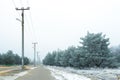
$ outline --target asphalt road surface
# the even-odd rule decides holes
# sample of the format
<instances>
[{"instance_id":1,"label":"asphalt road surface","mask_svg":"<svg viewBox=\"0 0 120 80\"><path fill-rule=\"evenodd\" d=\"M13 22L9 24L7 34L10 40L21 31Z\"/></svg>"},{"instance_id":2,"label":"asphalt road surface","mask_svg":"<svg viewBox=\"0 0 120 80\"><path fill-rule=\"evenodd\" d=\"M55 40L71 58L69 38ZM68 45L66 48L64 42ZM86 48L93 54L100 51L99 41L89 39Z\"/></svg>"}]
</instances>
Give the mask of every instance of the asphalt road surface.
<instances>
[{"instance_id":1,"label":"asphalt road surface","mask_svg":"<svg viewBox=\"0 0 120 80\"><path fill-rule=\"evenodd\" d=\"M51 75L50 71L42 66L41 66L37 68L29 71L28 74L27 74L16 79L17 80L55 80L55 78L51 76Z\"/></svg>"}]
</instances>

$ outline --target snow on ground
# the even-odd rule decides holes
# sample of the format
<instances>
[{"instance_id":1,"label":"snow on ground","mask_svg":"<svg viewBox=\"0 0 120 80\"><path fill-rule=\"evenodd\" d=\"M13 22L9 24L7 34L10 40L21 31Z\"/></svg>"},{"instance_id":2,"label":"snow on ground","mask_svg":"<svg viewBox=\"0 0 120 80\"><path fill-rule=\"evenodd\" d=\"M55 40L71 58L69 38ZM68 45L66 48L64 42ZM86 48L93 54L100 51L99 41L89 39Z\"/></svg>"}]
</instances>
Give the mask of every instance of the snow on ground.
<instances>
[{"instance_id":1,"label":"snow on ground","mask_svg":"<svg viewBox=\"0 0 120 80\"><path fill-rule=\"evenodd\" d=\"M79 74L81 74L91 78L92 80L120 80L120 79L118 79L118 75L120 78L120 69L93 69L85 70L81 70L70 68L66 68L66 70Z\"/></svg>"},{"instance_id":2,"label":"snow on ground","mask_svg":"<svg viewBox=\"0 0 120 80\"><path fill-rule=\"evenodd\" d=\"M92 80L88 78L81 75L70 72L65 71L57 69L50 67L46 67L51 71L52 75L53 76L58 80Z\"/></svg>"},{"instance_id":3,"label":"snow on ground","mask_svg":"<svg viewBox=\"0 0 120 80\"><path fill-rule=\"evenodd\" d=\"M74 68L70 68L71 67L63 68L63 67L55 67L55 66L54 67L53 66L51 67L49 66L47 68L50 69L52 73L52 75L58 78L58 80L90 80L91 79L91 80L120 80L120 69L87 69L86 70L84 69L84 70L81 70L81 69L74 69ZM83 77L83 76L86 76L86 77ZM66 79L67 76L68 78ZM82 77L81 75L83 75ZM86 77L88 77L87 79ZM60 77L61 79L59 79ZM84 78L86 78L86 79L84 79ZM88 79L89 77L90 79ZM61 76L62 76L62 79ZM69 76L69 77L68 76ZM82 78L83 77L83 78ZM65 79L64 78L65 78ZM118 79L119 78L119 79Z\"/></svg>"},{"instance_id":4,"label":"snow on ground","mask_svg":"<svg viewBox=\"0 0 120 80\"><path fill-rule=\"evenodd\" d=\"M38 67L33 67L29 69L31 69L31 70L36 68Z\"/></svg>"},{"instance_id":5,"label":"snow on ground","mask_svg":"<svg viewBox=\"0 0 120 80\"><path fill-rule=\"evenodd\" d=\"M91 69L87 69L85 70L84 68L84 70L69 68L69 67L63 70L65 70L70 71L75 73L84 75L89 77L92 78L92 80L94 80L94 79L97 80L119 80L117 79L119 75L120 78L120 69L93 69L95 68Z\"/></svg>"}]
</instances>

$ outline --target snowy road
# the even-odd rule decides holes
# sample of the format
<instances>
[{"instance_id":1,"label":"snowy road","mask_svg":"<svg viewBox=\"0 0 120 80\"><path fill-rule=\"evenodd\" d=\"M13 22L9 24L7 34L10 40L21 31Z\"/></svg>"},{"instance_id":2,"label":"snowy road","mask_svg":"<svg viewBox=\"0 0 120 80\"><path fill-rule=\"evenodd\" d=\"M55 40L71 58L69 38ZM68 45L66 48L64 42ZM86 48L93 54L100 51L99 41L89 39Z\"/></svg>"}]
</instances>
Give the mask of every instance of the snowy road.
<instances>
[{"instance_id":1,"label":"snowy road","mask_svg":"<svg viewBox=\"0 0 120 80\"><path fill-rule=\"evenodd\" d=\"M84 76L70 72L65 71L56 69L51 67L47 67L51 72L52 76L53 76L58 80L92 80Z\"/></svg>"}]
</instances>

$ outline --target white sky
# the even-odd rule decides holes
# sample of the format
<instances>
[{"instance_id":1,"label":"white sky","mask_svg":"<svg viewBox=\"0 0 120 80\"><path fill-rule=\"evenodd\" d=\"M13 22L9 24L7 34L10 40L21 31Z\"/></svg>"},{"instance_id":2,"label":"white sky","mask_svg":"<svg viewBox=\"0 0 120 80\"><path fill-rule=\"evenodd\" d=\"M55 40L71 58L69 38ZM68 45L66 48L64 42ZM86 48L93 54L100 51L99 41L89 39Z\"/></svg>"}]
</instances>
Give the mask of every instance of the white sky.
<instances>
[{"instance_id":1,"label":"white sky","mask_svg":"<svg viewBox=\"0 0 120 80\"><path fill-rule=\"evenodd\" d=\"M16 11L13 2L15 2L15 5L19 8L23 7L22 6L26 7L30 6L30 11L25 11L25 56L27 56L31 58L33 58L33 46L32 42L37 41L38 43L37 49L40 53L40 55L43 59L47 52L59 49L65 49L69 46L73 45L75 46L79 45L80 37L84 37L86 35L87 31L95 33L102 32L107 35L105 36L111 39L110 40L111 46L118 45L120 44L120 39L119 37L120 33L119 29L120 25L120 0L1 0L0 3L0 52L2 53L7 51L8 50L12 50L16 53L20 54L21 56L21 23L15 19L17 18L21 18L20 13L21 15L21 11ZM30 13L31 11L32 21L32 25L31 22ZM32 26L33 23L33 28Z\"/></svg>"}]
</instances>

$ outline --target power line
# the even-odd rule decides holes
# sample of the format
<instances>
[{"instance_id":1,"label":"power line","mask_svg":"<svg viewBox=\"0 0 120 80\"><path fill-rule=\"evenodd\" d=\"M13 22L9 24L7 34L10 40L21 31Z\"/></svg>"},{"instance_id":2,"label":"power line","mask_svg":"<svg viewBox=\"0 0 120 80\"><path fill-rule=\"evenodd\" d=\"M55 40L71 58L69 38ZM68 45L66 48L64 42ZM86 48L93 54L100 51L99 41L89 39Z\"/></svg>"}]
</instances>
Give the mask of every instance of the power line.
<instances>
[{"instance_id":1,"label":"power line","mask_svg":"<svg viewBox=\"0 0 120 80\"><path fill-rule=\"evenodd\" d=\"M20 0L21 7L24 7L22 1L23 0Z\"/></svg>"},{"instance_id":2,"label":"power line","mask_svg":"<svg viewBox=\"0 0 120 80\"><path fill-rule=\"evenodd\" d=\"M27 27L31 27L28 29L31 29L31 31L35 40L36 40L36 34L34 30L33 18L32 17L30 9L29 12L29 21L27 18L28 22L32 25ZM29 2L30 1L26 0L27 5L30 6ZM21 0L21 1L22 1L23 0Z\"/></svg>"},{"instance_id":3,"label":"power line","mask_svg":"<svg viewBox=\"0 0 120 80\"><path fill-rule=\"evenodd\" d=\"M26 17L25 18L29 32L30 31L30 35L29 35L30 37L29 38L31 39L31 41L34 41L35 38L28 19L28 16L25 14ZM31 36L32 36L32 37ZM31 37L31 38L30 37Z\"/></svg>"},{"instance_id":4,"label":"power line","mask_svg":"<svg viewBox=\"0 0 120 80\"><path fill-rule=\"evenodd\" d=\"M33 33L34 35L36 40L36 36L35 36L36 34L34 30L33 17L32 19L31 11L29 11L30 18L32 30L33 30Z\"/></svg>"},{"instance_id":5,"label":"power line","mask_svg":"<svg viewBox=\"0 0 120 80\"><path fill-rule=\"evenodd\" d=\"M29 1L27 0L27 3L30 7L29 2Z\"/></svg>"},{"instance_id":6,"label":"power line","mask_svg":"<svg viewBox=\"0 0 120 80\"><path fill-rule=\"evenodd\" d=\"M32 18L30 16L30 12L28 17L26 14L26 19L28 23L28 26L30 31L33 36L34 40L36 40L36 38L34 28Z\"/></svg>"},{"instance_id":7,"label":"power line","mask_svg":"<svg viewBox=\"0 0 120 80\"><path fill-rule=\"evenodd\" d=\"M16 5L14 1L14 0L12 0L13 3L16 9Z\"/></svg>"},{"instance_id":8,"label":"power line","mask_svg":"<svg viewBox=\"0 0 120 80\"><path fill-rule=\"evenodd\" d=\"M17 7L14 0L12 0L12 2L15 8L17 8ZM16 11L16 13L20 16L21 16L19 12Z\"/></svg>"}]
</instances>

